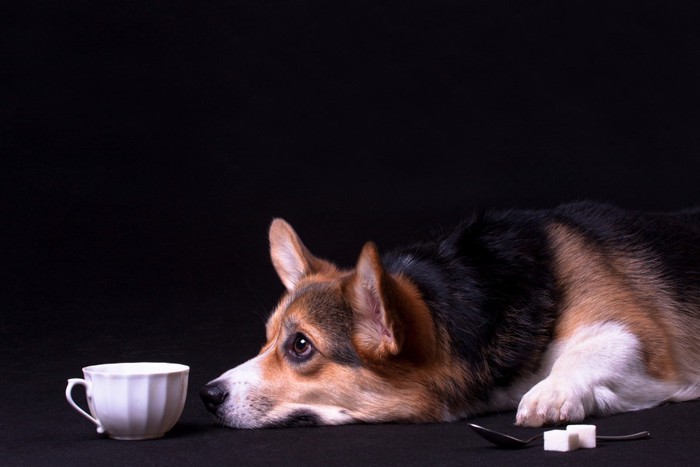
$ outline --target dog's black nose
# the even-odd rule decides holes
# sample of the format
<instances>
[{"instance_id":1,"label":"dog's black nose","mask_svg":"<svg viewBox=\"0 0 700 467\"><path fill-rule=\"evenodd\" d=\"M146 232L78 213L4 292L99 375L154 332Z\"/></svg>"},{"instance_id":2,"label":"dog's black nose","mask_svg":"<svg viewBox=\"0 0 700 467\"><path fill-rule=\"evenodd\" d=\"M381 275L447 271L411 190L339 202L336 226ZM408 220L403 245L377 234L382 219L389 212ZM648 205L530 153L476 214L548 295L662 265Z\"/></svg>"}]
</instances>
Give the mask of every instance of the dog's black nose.
<instances>
[{"instance_id":1,"label":"dog's black nose","mask_svg":"<svg viewBox=\"0 0 700 467\"><path fill-rule=\"evenodd\" d=\"M208 384L201 389L199 394L204 404L208 411L215 413L220 405L224 402L228 394L215 384Z\"/></svg>"}]
</instances>

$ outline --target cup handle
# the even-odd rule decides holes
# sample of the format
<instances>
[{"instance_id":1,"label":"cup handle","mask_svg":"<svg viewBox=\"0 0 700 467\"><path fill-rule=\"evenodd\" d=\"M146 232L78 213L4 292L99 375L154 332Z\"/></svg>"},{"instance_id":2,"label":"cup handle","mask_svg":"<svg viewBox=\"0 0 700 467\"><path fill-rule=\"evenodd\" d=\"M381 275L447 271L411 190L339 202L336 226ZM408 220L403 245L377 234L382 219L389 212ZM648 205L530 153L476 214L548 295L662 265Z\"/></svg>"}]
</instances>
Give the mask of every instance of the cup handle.
<instances>
[{"instance_id":1,"label":"cup handle","mask_svg":"<svg viewBox=\"0 0 700 467\"><path fill-rule=\"evenodd\" d=\"M83 379L79 378L73 378L68 380L68 382L65 393L68 403L80 413L89 420L94 423L97 427L97 433L102 434L106 431L101 423L101 422L86 412L75 403L72 397L72 391L75 385L80 385L84 386L86 391L87 397L90 397L91 389L90 383Z\"/></svg>"}]
</instances>

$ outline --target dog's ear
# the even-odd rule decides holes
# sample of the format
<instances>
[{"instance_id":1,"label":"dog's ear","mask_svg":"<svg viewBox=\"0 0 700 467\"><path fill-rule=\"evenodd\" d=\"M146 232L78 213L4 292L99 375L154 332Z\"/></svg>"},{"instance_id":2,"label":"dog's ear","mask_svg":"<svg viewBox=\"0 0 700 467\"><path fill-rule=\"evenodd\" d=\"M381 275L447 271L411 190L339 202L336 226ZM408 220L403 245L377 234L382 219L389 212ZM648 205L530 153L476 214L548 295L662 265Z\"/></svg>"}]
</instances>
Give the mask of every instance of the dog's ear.
<instances>
[{"instance_id":1,"label":"dog's ear","mask_svg":"<svg viewBox=\"0 0 700 467\"><path fill-rule=\"evenodd\" d=\"M402 339L401 324L397 313L393 310L392 303L391 276L387 274L380 260L376 246L369 241L362 249L350 286L350 295L355 315L354 319L355 329L353 336L354 344L360 353L373 359L382 359L392 355L396 355L401 351Z\"/></svg>"},{"instance_id":2,"label":"dog's ear","mask_svg":"<svg viewBox=\"0 0 700 467\"><path fill-rule=\"evenodd\" d=\"M310 253L292 227L284 219L275 218L271 224L269 230L270 255L275 269L287 290L292 290L302 278L313 273L331 273L337 270L332 263L316 257Z\"/></svg>"}]
</instances>

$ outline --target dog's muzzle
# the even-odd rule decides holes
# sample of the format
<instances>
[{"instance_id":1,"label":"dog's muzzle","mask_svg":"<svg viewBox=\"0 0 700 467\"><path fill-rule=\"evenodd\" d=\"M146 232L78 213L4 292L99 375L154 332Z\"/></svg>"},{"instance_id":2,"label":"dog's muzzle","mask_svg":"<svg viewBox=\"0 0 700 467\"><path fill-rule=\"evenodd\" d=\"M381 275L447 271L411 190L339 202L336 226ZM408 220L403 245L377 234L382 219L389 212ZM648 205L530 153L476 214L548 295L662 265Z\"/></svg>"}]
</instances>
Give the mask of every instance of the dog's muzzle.
<instances>
[{"instance_id":1,"label":"dog's muzzle","mask_svg":"<svg viewBox=\"0 0 700 467\"><path fill-rule=\"evenodd\" d=\"M200 390L199 394L207 410L212 413L216 414L219 408L227 398L228 393L220 388L218 385L210 383L205 386Z\"/></svg>"}]
</instances>

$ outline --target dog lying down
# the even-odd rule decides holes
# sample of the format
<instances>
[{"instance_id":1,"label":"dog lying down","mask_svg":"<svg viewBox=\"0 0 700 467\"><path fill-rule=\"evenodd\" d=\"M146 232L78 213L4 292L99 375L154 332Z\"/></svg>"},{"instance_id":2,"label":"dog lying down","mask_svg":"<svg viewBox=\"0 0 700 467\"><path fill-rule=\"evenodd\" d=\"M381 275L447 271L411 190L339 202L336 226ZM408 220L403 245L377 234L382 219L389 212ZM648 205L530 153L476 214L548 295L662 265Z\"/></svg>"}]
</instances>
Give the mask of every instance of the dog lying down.
<instances>
[{"instance_id":1,"label":"dog lying down","mask_svg":"<svg viewBox=\"0 0 700 467\"><path fill-rule=\"evenodd\" d=\"M637 213L591 203L574 203L549 210L484 213L433 239L380 256L374 243L365 244L354 269L342 269L311 254L289 224L276 218L268 229L272 261L286 290L266 325L267 342L257 356L208 383L200 393L207 409L224 425L240 428L255 428L359 423L451 421L488 411L517 410L516 425L533 426L576 422L588 417L648 408L666 401L683 401L700 397L700 210L671 213Z\"/></svg>"}]
</instances>

